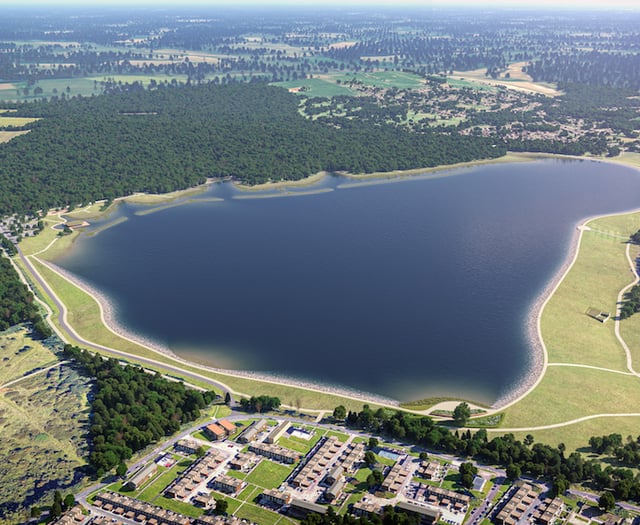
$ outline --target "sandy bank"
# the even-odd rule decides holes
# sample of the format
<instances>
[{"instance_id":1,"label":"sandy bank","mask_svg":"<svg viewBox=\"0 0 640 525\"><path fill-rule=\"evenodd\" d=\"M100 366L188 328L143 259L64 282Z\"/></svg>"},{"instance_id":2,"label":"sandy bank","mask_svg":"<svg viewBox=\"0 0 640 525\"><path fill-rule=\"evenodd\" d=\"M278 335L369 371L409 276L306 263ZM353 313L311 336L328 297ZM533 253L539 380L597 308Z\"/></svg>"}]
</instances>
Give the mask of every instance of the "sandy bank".
<instances>
[{"instance_id":1,"label":"sandy bank","mask_svg":"<svg viewBox=\"0 0 640 525\"><path fill-rule=\"evenodd\" d=\"M337 385L330 385L308 380L303 380L273 373L266 373L251 371L222 369L183 359L166 346L158 342L127 329L118 321L116 308L112 302L107 296L78 277L51 262L41 261L45 264L93 298L100 307L104 324L111 331L121 337L162 355L167 356L179 363L202 370L231 377L250 379L263 382L294 387L335 395L368 403L398 407L400 402L390 398Z\"/></svg>"}]
</instances>

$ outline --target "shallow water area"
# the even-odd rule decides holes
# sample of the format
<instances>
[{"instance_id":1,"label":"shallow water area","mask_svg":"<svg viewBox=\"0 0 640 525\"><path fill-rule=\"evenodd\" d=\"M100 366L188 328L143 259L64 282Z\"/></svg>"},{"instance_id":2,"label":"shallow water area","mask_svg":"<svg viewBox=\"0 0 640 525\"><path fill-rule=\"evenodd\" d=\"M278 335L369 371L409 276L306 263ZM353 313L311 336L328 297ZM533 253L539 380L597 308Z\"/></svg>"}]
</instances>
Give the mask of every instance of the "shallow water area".
<instances>
[{"instance_id":1,"label":"shallow water area","mask_svg":"<svg viewBox=\"0 0 640 525\"><path fill-rule=\"evenodd\" d=\"M449 395L491 404L529 381L536 362L527 330L532 305L566 258L577 223L588 216L634 209L640 201L640 176L631 169L597 162L548 160L525 163L489 165L418 177L406 178L396 184L328 177L313 186L243 193L229 183L214 184L200 195L187 197L183 206L165 206L150 214L148 206L122 204L115 215L129 219L102 231L98 221L74 243L73 251L56 262L108 297L116 312L116 320L129 330L169 348L178 355L225 368L248 370L345 387L403 400Z\"/></svg>"}]
</instances>

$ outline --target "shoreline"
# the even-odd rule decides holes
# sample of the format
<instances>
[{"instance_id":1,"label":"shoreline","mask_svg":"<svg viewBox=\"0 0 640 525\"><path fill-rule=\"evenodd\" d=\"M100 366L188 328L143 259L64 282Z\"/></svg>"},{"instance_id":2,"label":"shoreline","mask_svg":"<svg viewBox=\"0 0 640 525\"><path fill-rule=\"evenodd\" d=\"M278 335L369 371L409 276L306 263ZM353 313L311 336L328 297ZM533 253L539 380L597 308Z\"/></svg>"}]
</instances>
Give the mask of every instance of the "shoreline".
<instances>
[{"instance_id":1,"label":"shoreline","mask_svg":"<svg viewBox=\"0 0 640 525\"><path fill-rule=\"evenodd\" d=\"M161 343L133 332L122 325L116 318L116 309L112 301L104 294L78 277L52 262L37 259L88 295L99 305L105 327L112 332L141 346L183 364L203 370L231 377L254 380L325 393L364 402L400 408L400 401L380 395L355 389L340 385L330 385L311 380L307 380L274 373L244 370L236 370L219 368L203 363L183 358ZM241 393L233 391L237 394Z\"/></svg>"},{"instance_id":2,"label":"shoreline","mask_svg":"<svg viewBox=\"0 0 640 525\"><path fill-rule=\"evenodd\" d=\"M516 403L531 392L544 378L548 362L548 356L540 326L541 318L544 308L571 269L579 254L580 243L585 226L597 218L627 214L639 210L628 210L609 214L591 216L576 222L566 255L551 278L531 303L524 327L525 335L530 347L528 368L524 370L513 386L500 395L489 407L488 414L501 411ZM106 296L53 263L46 260L45 264L50 265L60 274L93 298L100 306L106 328L120 336L181 363L231 377L250 379L306 389L399 408L401 403L397 400L367 392L363 392L338 385L328 385L318 382L279 375L275 373L223 369L195 360L184 359L163 345L128 330L115 320L115 307ZM631 163L612 159L569 156L540 153L508 153L505 157L420 169L358 175L340 173L336 174L358 181L403 179L409 180L412 176L491 164L525 162L548 159L594 161L622 165L640 173L639 168ZM316 184L332 173L321 172L304 179L263 184L250 187L232 181L233 186L243 191L256 192L285 188L289 186L307 186ZM200 192L221 179L208 179L206 183L195 188L181 190L136 201L143 204L158 204L172 201L196 192ZM133 203L144 193L113 200L118 201L131 199ZM246 198L259 198L249 193Z\"/></svg>"},{"instance_id":3,"label":"shoreline","mask_svg":"<svg viewBox=\"0 0 640 525\"><path fill-rule=\"evenodd\" d=\"M573 233L565 259L559 266L553 277L541 291L531 305L526 326L526 334L532 349L532 361L528 371L524 372L522 378L515 387L500 397L492 406L493 411L503 410L518 402L534 390L544 377L548 366L548 352L544 340L541 327L542 315L545 307L569 273L579 257L583 233L589 230L589 223L597 219L640 213L640 208L634 208L623 211L589 216L575 223ZM636 171L640 174L640 169L626 165Z\"/></svg>"}]
</instances>

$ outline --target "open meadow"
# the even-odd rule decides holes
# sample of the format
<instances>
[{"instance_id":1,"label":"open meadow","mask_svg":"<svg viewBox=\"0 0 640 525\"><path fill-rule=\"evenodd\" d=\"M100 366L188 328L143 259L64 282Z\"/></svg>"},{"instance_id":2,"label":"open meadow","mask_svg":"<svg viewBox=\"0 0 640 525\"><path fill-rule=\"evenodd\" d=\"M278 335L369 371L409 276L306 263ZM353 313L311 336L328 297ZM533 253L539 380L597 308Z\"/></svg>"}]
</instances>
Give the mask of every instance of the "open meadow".
<instances>
[{"instance_id":1,"label":"open meadow","mask_svg":"<svg viewBox=\"0 0 640 525\"><path fill-rule=\"evenodd\" d=\"M491 433L522 429L517 435L531 433L538 441L554 444L564 442L569 451L585 446L590 436L618 432L626 437L640 422L640 413L637 408L640 397L640 378L628 369L626 352L616 337L614 319L602 323L586 314L590 307L616 316L618 293L635 278L626 256L629 236L640 228L640 213L629 213L599 218L588 222L582 234L578 255L573 266L544 308L541 318L542 337L547 349L549 365L540 383L520 401L507 409L500 429L492 429ZM637 317L620 322L622 336L631 349L631 358L640 356L640 323ZM632 245L635 257L639 252L637 246ZM589 418L570 425L575 419ZM633 366L639 367L636 359Z\"/></svg>"},{"instance_id":2,"label":"open meadow","mask_svg":"<svg viewBox=\"0 0 640 525\"><path fill-rule=\"evenodd\" d=\"M86 437L88 421L88 405L87 398L90 388L88 380L80 376L68 365L58 365L59 361L54 353L37 340L32 339L24 327L0 333L0 435L0 480L0 522L16 523L15 511L20 507L27 508L34 504L51 502L41 500L44 494L56 489L63 491L71 490L83 478L79 468L85 464L83 457L88 451Z\"/></svg>"}]
</instances>

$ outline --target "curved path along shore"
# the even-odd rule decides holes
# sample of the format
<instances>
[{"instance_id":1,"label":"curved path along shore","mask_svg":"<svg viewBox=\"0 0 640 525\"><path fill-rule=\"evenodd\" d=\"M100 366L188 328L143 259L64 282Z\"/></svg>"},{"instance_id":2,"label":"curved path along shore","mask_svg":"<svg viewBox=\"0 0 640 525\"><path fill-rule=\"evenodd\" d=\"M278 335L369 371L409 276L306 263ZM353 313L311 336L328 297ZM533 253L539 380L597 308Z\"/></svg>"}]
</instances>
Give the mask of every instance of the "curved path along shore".
<instances>
[{"instance_id":1,"label":"curved path along shore","mask_svg":"<svg viewBox=\"0 0 640 525\"><path fill-rule=\"evenodd\" d=\"M91 292L81 287L87 293L95 299L100 309L101 320L105 327L118 336L173 360L176 364L169 364L165 362L129 353L92 342L80 336L67 321L67 308L30 261L30 257L49 268L63 278L69 281L69 277L58 271L56 267L36 257L46 251L54 244L55 240L46 247L36 253L26 256L19 250L19 255L25 266L49 296L58 309L59 326L76 341L90 349L97 350L159 368L199 381L205 382L224 392L243 394L234 391L225 383L186 369L181 366L181 359L145 344L138 340L132 339L112 328L105 318L102 303ZM532 328L541 350L539 354L540 361L535 367L535 375L511 398L487 411L484 415L501 412L519 402L537 387L542 380L549 366L568 366L590 368L617 374L640 376L634 369L631 352L619 333L619 319L615 320L616 336L626 353L628 372L584 365L577 363L549 363L548 352L542 337L541 324L541 315L548 302L573 267L579 255L582 238L585 231L592 230L587 224L598 217L590 217L578 226L572 242L573 248L564 265L542 294L534 310L537 314L535 324ZM184 361L185 366L224 375L246 379L253 379L335 395L361 402L371 402L394 409L400 408L395 404L382 402L378 400L343 392L338 390L330 392L306 385L281 381L218 370ZM506 432L549 429L575 424L585 420L603 417L638 417L640 414L626 414L598 414L549 425L518 428L504 428L486 429L493 432ZM619 292L618 300L639 278L627 247L627 258L634 276L634 282L628 285ZM418 413L427 414L443 407L439 404L424 411L412 411ZM58 218L63 224L66 219L59 214ZM304 409L308 412L324 412Z\"/></svg>"},{"instance_id":2,"label":"curved path along shore","mask_svg":"<svg viewBox=\"0 0 640 525\"><path fill-rule=\"evenodd\" d=\"M18 254L25 267L53 302L58 310L58 322L62 332L53 325L54 329L61 339L66 341L65 332L74 340L88 349L105 352L123 359L158 368L194 380L204 382L221 391L224 395L229 392L233 401L233 395L249 397L249 395L234 390L223 382L187 369L180 366L182 359L137 340L133 339L124 334L114 330L106 320L102 302L89 291L81 287L62 273L53 265L37 257L37 254L43 253L51 247L57 239L55 239L44 249L35 254L25 255L18 246ZM69 323L67 317L67 307L32 263L30 257L42 264L62 278L79 287L96 301L100 312L101 323L110 331L121 338L145 348L176 362L174 364L126 352L90 341L80 335ZM399 409L398 404L386 403L381 398L354 395L348 392L338 390L329 392L304 384L290 384L286 382L274 380L260 376L256 380L330 394L365 403L372 403L394 409ZM212 370L208 367L185 361L184 365L193 368L200 369L204 372L209 371L219 374L251 380L251 376L219 370ZM305 412L324 414L327 410L310 409L302 407ZM67 221L58 213L59 222L50 227L58 232L56 227ZM20 270L16 267L21 278L26 282ZM51 313L47 305L47 310Z\"/></svg>"}]
</instances>

